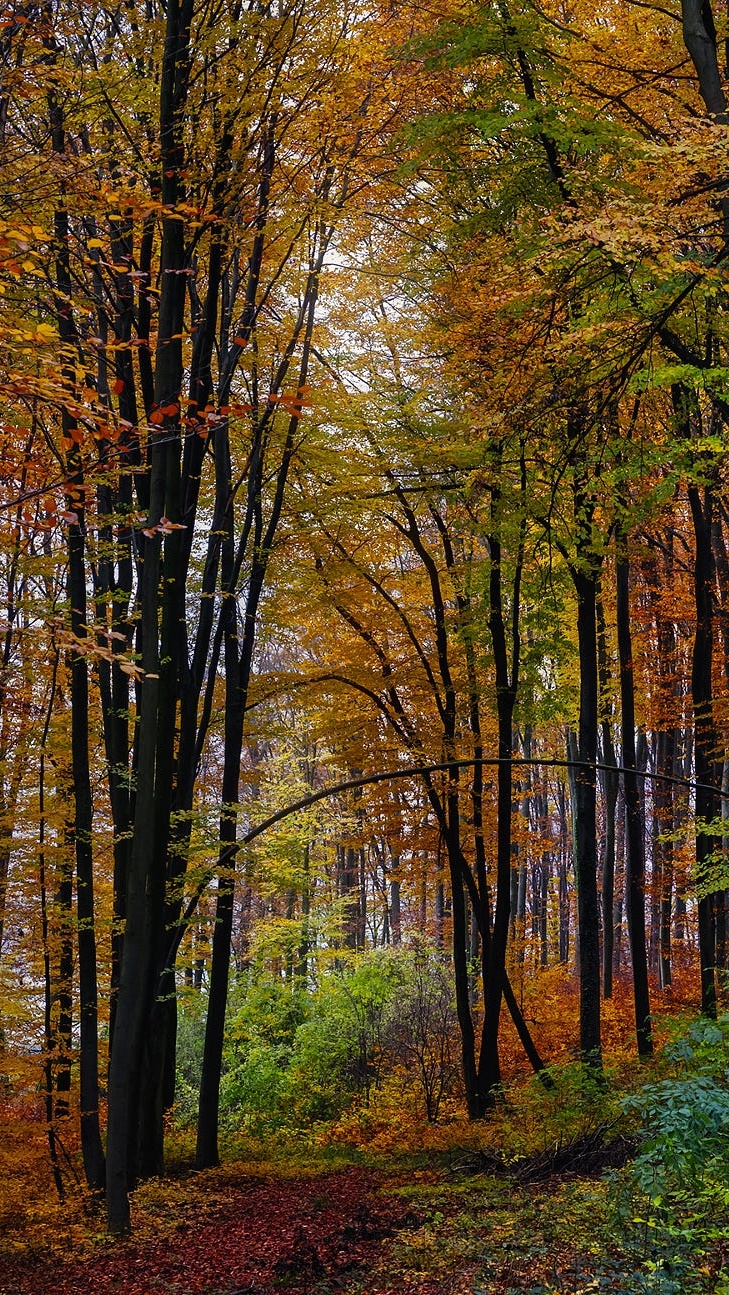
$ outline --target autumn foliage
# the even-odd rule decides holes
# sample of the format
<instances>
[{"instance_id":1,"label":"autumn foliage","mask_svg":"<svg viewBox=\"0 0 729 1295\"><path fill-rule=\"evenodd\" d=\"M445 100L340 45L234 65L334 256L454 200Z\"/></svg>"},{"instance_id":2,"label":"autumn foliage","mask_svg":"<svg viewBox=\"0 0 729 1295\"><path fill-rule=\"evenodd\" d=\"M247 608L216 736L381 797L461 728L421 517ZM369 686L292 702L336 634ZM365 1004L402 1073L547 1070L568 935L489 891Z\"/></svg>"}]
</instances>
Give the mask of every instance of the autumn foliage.
<instances>
[{"instance_id":1,"label":"autumn foliage","mask_svg":"<svg viewBox=\"0 0 729 1295\"><path fill-rule=\"evenodd\" d=\"M314 0L221 7L212 0L93 6L54 2L7 7L0 17L0 1081L6 1132L0 1216L25 1266L15 1290L50 1282L48 1248L67 1249L62 1290L122 1282L131 1293L166 1283L192 1292L338 1282L412 1225L365 1171L303 1180L295 1193L276 1178L206 1177L240 1136L261 1156L290 1138L316 1154L400 1154L530 1156L537 1123L576 1119L642 1084L636 1059L662 1077L632 1101L638 1191L665 1170L665 1199L680 1209L682 1175L698 1173L687 1246L720 1271L704 1225L724 1164L714 1143L700 1178L689 1130L724 1127L724 1095L702 1028L722 1035L729 953L729 520L726 465L727 37L717 5L527 4L352 5ZM661 1170L657 1146L690 1081L705 1104L687 1123L688 1150ZM181 1186L161 1188L174 1141L194 1131L196 1171L187 1213ZM72 1260L98 1229L102 1198L109 1234L125 1239L138 1214L141 1246ZM694 1010L706 1021L679 1046L673 1035ZM524 1112L523 1146L503 1101Z\"/></svg>"}]
</instances>

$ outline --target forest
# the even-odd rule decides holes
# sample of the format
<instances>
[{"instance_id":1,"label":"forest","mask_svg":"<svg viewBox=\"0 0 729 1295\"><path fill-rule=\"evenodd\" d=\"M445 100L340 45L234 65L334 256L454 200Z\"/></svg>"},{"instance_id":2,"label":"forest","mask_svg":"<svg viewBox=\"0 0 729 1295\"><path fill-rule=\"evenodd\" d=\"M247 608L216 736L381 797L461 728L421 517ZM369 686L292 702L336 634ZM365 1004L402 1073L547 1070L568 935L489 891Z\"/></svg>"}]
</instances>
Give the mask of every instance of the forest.
<instances>
[{"instance_id":1,"label":"forest","mask_svg":"<svg viewBox=\"0 0 729 1295\"><path fill-rule=\"evenodd\" d=\"M178 1292L417 1292L423 1295L729 1292L729 323L729 9L711 0L440 0L424 7L405 0L8 0L0 10L0 1224L0 1291Z\"/></svg>"}]
</instances>

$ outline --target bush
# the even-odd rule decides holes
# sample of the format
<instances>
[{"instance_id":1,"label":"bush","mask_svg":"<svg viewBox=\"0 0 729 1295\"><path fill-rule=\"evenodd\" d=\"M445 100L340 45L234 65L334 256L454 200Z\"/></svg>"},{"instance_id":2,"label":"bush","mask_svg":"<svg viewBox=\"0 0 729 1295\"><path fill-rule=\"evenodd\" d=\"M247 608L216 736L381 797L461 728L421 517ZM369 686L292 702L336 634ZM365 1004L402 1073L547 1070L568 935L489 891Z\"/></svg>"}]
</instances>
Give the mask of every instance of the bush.
<instances>
[{"instance_id":1,"label":"bush","mask_svg":"<svg viewBox=\"0 0 729 1295\"><path fill-rule=\"evenodd\" d=\"M280 1098L296 1032L309 1010L307 994L290 986L267 978L255 983L234 987L229 1004L220 1096L220 1119L222 1127L235 1127L243 1123L256 1133L276 1127L280 1120ZM175 1118L184 1127L196 1121L204 1045L206 996L197 993L181 997L178 1015Z\"/></svg>"},{"instance_id":2,"label":"bush","mask_svg":"<svg viewBox=\"0 0 729 1295\"><path fill-rule=\"evenodd\" d=\"M624 1110L638 1113L642 1126L642 1140L632 1171L633 1194L621 1202L623 1213L628 1209L627 1222L642 1245L644 1262L652 1283L644 1288L668 1293L691 1290L697 1256L705 1256L726 1233L729 1225L729 1016L714 1022L703 1017L666 1048L667 1058L677 1067L674 1077L646 1086L623 1102Z\"/></svg>"},{"instance_id":3,"label":"bush","mask_svg":"<svg viewBox=\"0 0 729 1295\"><path fill-rule=\"evenodd\" d=\"M700 1193L709 1175L719 1170L724 1173L729 1165L729 1016L717 1021L701 1018L681 1037L667 1047L667 1058L676 1064L676 1077L643 1087L636 1096L625 1099L624 1109L639 1113L643 1127L643 1137L635 1168L639 1184L646 1192L671 1190L678 1185Z\"/></svg>"},{"instance_id":4,"label":"bush","mask_svg":"<svg viewBox=\"0 0 729 1295\"><path fill-rule=\"evenodd\" d=\"M286 1075L293 1051L296 1034L311 1008L305 991L282 981L265 978L236 990L232 995L229 1024L226 1036L220 1103L221 1124L229 1128L242 1124L256 1135L274 1130L284 1121Z\"/></svg>"},{"instance_id":5,"label":"bush","mask_svg":"<svg viewBox=\"0 0 729 1295\"><path fill-rule=\"evenodd\" d=\"M316 995L267 976L232 991L224 1052L220 1102L221 1127L244 1126L254 1134L337 1119L356 1098L366 1105L388 1071L405 1072L422 1093L424 1114L431 1123L437 1119L444 1096L455 1088L459 1071L459 1047L451 972L438 951L421 945L413 950L377 950L352 959L324 978ZM178 1115L184 1123L195 1119L204 1037L204 999L197 995L181 1007L178 1056Z\"/></svg>"},{"instance_id":6,"label":"bush","mask_svg":"<svg viewBox=\"0 0 729 1295\"><path fill-rule=\"evenodd\" d=\"M287 1072L290 1050L282 1045L252 1044L239 1062L227 1070L222 1077L220 1099L221 1120L224 1127L236 1127L241 1123L256 1137L275 1130L284 1122Z\"/></svg>"},{"instance_id":7,"label":"bush","mask_svg":"<svg viewBox=\"0 0 729 1295\"><path fill-rule=\"evenodd\" d=\"M387 1019L402 982L398 956L389 951L376 951L354 961L327 979L313 1004L311 1017L297 1031L290 1068L288 1090L289 1107L301 1121L334 1119L341 1113L355 1096L368 1103L371 1089L380 1083L385 1059L384 1042Z\"/></svg>"},{"instance_id":8,"label":"bush","mask_svg":"<svg viewBox=\"0 0 729 1295\"><path fill-rule=\"evenodd\" d=\"M206 998L196 993L181 995L178 1004L176 1055L175 1102L174 1117L179 1126L187 1127L196 1123L204 1043Z\"/></svg>"},{"instance_id":9,"label":"bush","mask_svg":"<svg viewBox=\"0 0 729 1295\"><path fill-rule=\"evenodd\" d=\"M385 1046L390 1064L401 1064L422 1090L427 1121L432 1123L437 1120L443 1098L457 1086L460 1078L460 1049L453 977L438 951L420 945L403 960L403 983L396 999L391 1005L385 1032Z\"/></svg>"}]
</instances>

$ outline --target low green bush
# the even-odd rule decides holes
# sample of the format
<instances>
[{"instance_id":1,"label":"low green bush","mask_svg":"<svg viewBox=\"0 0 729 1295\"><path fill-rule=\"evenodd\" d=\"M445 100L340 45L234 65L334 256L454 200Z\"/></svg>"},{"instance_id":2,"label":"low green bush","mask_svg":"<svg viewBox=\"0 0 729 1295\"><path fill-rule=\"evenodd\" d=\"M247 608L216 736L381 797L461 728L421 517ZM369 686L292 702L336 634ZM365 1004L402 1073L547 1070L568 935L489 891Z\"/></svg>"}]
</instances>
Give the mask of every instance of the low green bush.
<instances>
[{"instance_id":1,"label":"low green bush","mask_svg":"<svg viewBox=\"0 0 729 1295\"><path fill-rule=\"evenodd\" d=\"M641 1132L639 1150L618 1199L618 1212L627 1237L641 1249L646 1284L640 1288L661 1295L683 1295L688 1291L702 1289L702 1261L712 1256L729 1231L729 1016L715 1021L701 1017L666 1047L667 1060L674 1068L673 1076L645 1086L622 1102L626 1112L639 1116ZM714 1289L729 1290L729 1272L713 1273Z\"/></svg>"}]
</instances>

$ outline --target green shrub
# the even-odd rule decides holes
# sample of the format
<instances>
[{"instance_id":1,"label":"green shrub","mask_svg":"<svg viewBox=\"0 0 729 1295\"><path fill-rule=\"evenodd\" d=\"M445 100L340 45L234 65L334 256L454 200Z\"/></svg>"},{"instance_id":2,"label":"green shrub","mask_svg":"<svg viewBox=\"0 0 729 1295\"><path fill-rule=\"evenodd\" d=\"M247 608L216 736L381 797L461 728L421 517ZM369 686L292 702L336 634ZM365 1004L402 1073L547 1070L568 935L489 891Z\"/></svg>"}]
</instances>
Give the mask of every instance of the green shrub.
<instances>
[{"instance_id":1,"label":"green shrub","mask_svg":"<svg viewBox=\"0 0 729 1295\"><path fill-rule=\"evenodd\" d=\"M189 995L181 995L178 1004L176 1055L175 1102L174 1118L181 1127L187 1127L195 1123L197 1116L200 1082L204 1044L206 999L196 992Z\"/></svg>"},{"instance_id":2,"label":"green shrub","mask_svg":"<svg viewBox=\"0 0 729 1295\"><path fill-rule=\"evenodd\" d=\"M305 990L280 980L265 977L250 983L236 986L230 997L226 1035L226 1056L232 1062L251 1045L291 1048L298 1028L310 1013L310 1000Z\"/></svg>"},{"instance_id":3,"label":"green shrub","mask_svg":"<svg viewBox=\"0 0 729 1295\"><path fill-rule=\"evenodd\" d=\"M282 979L265 976L234 986L229 1003L220 1098L220 1126L230 1129L241 1126L257 1134L337 1119L356 1097L367 1104L372 1089L378 1087L389 1068L405 1068L422 1091L424 1110L430 1120L436 1119L443 1096L457 1084L460 1057L451 973L438 951L421 945L414 949L378 950L343 961L321 980L315 995ZM181 1003L178 1056L178 1119L188 1123L195 1119L203 1049L205 997L197 995Z\"/></svg>"},{"instance_id":4,"label":"green shrub","mask_svg":"<svg viewBox=\"0 0 729 1295\"><path fill-rule=\"evenodd\" d=\"M379 950L353 960L325 980L312 1005L311 1017L297 1029L290 1069L287 1095L290 1112L301 1122L335 1119L356 1096L368 1101L371 1089L379 1084L385 1061L384 1039L388 1015L402 982L402 973L398 956L391 951Z\"/></svg>"},{"instance_id":5,"label":"green shrub","mask_svg":"<svg viewBox=\"0 0 729 1295\"><path fill-rule=\"evenodd\" d=\"M222 1127L236 1127L241 1124L254 1135L259 1136L277 1129L283 1121L284 1113L283 1096L285 1089L290 1049L283 1045L252 1044L242 1059L223 1074L221 1082L220 1106Z\"/></svg>"},{"instance_id":6,"label":"green shrub","mask_svg":"<svg viewBox=\"0 0 729 1295\"><path fill-rule=\"evenodd\" d=\"M729 1229L729 1017L715 1022L702 1017L667 1047L667 1058L676 1068L675 1076L643 1087L636 1095L623 1099L624 1110L640 1115L642 1137L629 1182L633 1187L619 1201L624 1227L641 1248L646 1276L644 1289L669 1294L699 1289L696 1258L708 1254Z\"/></svg>"}]
</instances>

